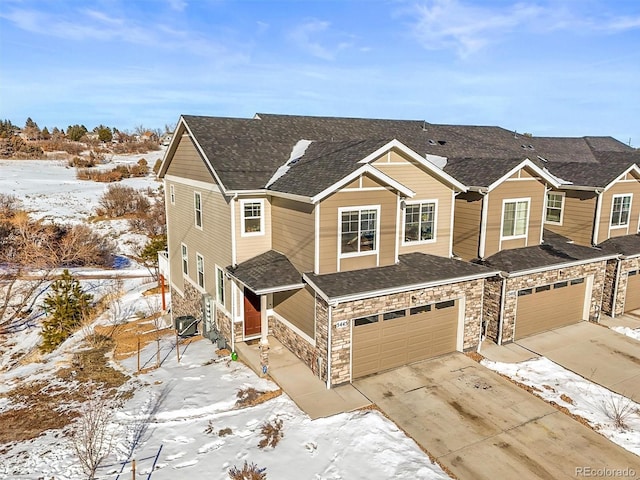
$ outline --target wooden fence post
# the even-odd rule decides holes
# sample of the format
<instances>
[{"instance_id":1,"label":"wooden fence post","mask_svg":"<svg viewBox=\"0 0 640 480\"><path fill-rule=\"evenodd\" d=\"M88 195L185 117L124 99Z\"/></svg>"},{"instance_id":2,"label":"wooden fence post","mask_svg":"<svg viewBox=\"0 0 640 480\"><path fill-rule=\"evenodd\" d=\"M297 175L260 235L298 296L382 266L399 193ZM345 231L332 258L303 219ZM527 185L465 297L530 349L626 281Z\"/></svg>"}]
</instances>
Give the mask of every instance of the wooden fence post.
<instances>
[{"instance_id":1,"label":"wooden fence post","mask_svg":"<svg viewBox=\"0 0 640 480\"><path fill-rule=\"evenodd\" d=\"M134 458L132 461L132 480L135 480L136 476L136 462Z\"/></svg>"},{"instance_id":2,"label":"wooden fence post","mask_svg":"<svg viewBox=\"0 0 640 480\"><path fill-rule=\"evenodd\" d=\"M138 335L137 342L137 371L139 374L140 370L140 338Z\"/></svg>"}]
</instances>

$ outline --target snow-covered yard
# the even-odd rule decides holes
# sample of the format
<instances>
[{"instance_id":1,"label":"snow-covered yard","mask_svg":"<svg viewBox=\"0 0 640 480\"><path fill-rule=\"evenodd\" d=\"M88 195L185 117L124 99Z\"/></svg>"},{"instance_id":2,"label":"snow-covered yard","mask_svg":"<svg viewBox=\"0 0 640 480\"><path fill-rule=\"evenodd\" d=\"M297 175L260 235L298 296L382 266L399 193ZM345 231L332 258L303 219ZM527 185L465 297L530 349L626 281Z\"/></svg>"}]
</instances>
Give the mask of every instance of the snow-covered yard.
<instances>
[{"instance_id":1,"label":"snow-covered yard","mask_svg":"<svg viewBox=\"0 0 640 480\"><path fill-rule=\"evenodd\" d=\"M508 377L519 383L529 386L537 396L566 408L571 413L583 418L592 428L622 447L640 456L640 404L596 384L564 368L544 357L540 357L522 362L514 363L493 362L485 359L481 361L483 365Z\"/></svg>"},{"instance_id":2,"label":"snow-covered yard","mask_svg":"<svg viewBox=\"0 0 640 480\"><path fill-rule=\"evenodd\" d=\"M620 334L636 339L634 340L636 340L640 341L640 329L638 328L634 329L629 327L619 326L614 326L610 328Z\"/></svg>"}]
</instances>

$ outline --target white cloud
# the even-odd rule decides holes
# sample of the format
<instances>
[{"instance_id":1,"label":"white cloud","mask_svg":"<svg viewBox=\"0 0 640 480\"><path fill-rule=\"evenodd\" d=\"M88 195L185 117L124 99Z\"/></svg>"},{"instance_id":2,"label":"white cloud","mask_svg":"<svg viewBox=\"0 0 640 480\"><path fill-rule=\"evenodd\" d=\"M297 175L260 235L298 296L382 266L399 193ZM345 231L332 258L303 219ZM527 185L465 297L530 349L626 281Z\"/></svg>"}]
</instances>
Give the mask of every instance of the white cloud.
<instances>
[{"instance_id":1,"label":"white cloud","mask_svg":"<svg viewBox=\"0 0 640 480\"><path fill-rule=\"evenodd\" d=\"M327 48L321 45L318 41L313 38L318 34L326 31L329 27L330 23L326 21L315 20L311 20L295 27L290 33L290 38L295 42L298 47L316 57L327 60L331 60L334 58L334 54Z\"/></svg>"},{"instance_id":2,"label":"white cloud","mask_svg":"<svg viewBox=\"0 0 640 480\"><path fill-rule=\"evenodd\" d=\"M465 58L493 43L499 42L501 37L507 34L521 30L542 32L561 31L617 33L640 27L640 16L618 16L599 13L597 17L581 12L575 4L569 9L558 3L551 3L545 6L529 3L515 3L498 8L484 6L481 2L475 3L456 0L426 0L413 4L402 13L414 17L412 24L412 33L424 48L431 50L455 50L460 57Z\"/></svg>"},{"instance_id":3,"label":"white cloud","mask_svg":"<svg viewBox=\"0 0 640 480\"><path fill-rule=\"evenodd\" d=\"M188 5L188 3L184 0L167 0L168 3L171 9L180 12L185 10Z\"/></svg>"}]
</instances>

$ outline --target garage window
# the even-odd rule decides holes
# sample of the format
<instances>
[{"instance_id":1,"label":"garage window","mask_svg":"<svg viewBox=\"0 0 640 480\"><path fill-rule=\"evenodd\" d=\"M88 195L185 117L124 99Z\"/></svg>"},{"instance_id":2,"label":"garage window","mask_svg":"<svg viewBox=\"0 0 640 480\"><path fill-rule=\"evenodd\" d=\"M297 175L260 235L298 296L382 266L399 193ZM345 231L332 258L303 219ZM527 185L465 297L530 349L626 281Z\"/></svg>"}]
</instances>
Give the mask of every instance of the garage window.
<instances>
[{"instance_id":1,"label":"garage window","mask_svg":"<svg viewBox=\"0 0 640 480\"><path fill-rule=\"evenodd\" d=\"M639 272L637 271L629 271L628 274L628 276L634 276Z\"/></svg>"},{"instance_id":2,"label":"garage window","mask_svg":"<svg viewBox=\"0 0 640 480\"><path fill-rule=\"evenodd\" d=\"M558 282L554 284L554 289L563 288L568 286L568 282L566 281L562 281L564 282Z\"/></svg>"},{"instance_id":3,"label":"garage window","mask_svg":"<svg viewBox=\"0 0 640 480\"><path fill-rule=\"evenodd\" d=\"M579 278L581 279L577 279L571 280L570 284L573 285L581 284L584 283L585 278Z\"/></svg>"},{"instance_id":4,"label":"garage window","mask_svg":"<svg viewBox=\"0 0 640 480\"><path fill-rule=\"evenodd\" d=\"M524 289L518 291L518 296L524 296L529 295L533 293L533 289Z\"/></svg>"},{"instance_id":5,"label":"garage window","mask_svg":"<svg viewBox=\"0 0 640 480\"><path fill-rule=\"evenodd\" d=\"M406 311L404 310L397 310L399 311L388 312L383 314L383 320L391 320L397 318L405 317L406 315Z\"/></svg>"},{"instance_id":6,"label":"garage window","mask_svg":"<svg viewBox=\"0 0 640 480\"><path fill-rule=\"evenodd\" d=\"M545 291L549 291L551 288L551 286L549 285L546 285L538 287L535 288L535 292L537 293Z\"/></svg>"},{"instance_id":7,"label":"garage window","mask_svg":"<svg viewBox=\"0 0 640 480\"><path fill-rule=\"evenodd\" d=\"M431 305L421 305L423 306L414 307L410 309L410 315L416 315L422 313L430 312L431 310Z\"/></svg>"},{"instance_id":8,"label":"garage window","mask_svg":"<svg viewBox=\"0 0 640 480\"><path fill-rule=\"evenodd\" d=\"M375 323L379 320L377 315L373 315L373 316L362 317L360 318L354 319L354 326L360 326Z\"/></svg>"},{"instance_id":9,"label":"garage window","mask_svg":"<svg viewBox=\"0 0 640 480\"><path fill-rule=\"evenodd\" d=\"M453 307L455 304L455 300L449 300L451 301L440 302L435 304L436 309L443 309Z\"/></svg>"}]
</instances>

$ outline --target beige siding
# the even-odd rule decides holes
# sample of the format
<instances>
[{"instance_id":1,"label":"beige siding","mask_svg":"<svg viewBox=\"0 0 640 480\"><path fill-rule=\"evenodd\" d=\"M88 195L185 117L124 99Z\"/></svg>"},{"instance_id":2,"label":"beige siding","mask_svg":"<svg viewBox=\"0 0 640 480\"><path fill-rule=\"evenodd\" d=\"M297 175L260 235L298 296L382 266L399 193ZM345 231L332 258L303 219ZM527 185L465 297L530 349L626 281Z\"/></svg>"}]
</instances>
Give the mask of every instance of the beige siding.
<instances>
[{"instance_id":1,"label":"beige siding","mask_svg":"<svg viewBox=\"0 0 640 480\"><path fill-rule=\"evenodd\" d=\"M379 262L376 254L364 255L360 257L358 261L349 262L349 260L341 259L340 271L395 264L396 219L397 215L398 202L396 193L386 190L338 191L321 202L320 206L319 257L319 273L323 274L337 272L338 266L339 220L338 209L342 207L380 206L378 249L379 253Z\"/></svg>"},{"instance_id":2,"label":"beige siding","mask_svg":"<svg viewBox=\"0 0 640 480\"><path fill-rule=\"evenodd\" d=\"M631 234L635 234L639 231L640 203L640 180L635 179L631 181L620 181L615 184L603 194L602 204L600 217L599 236L597 243L601 243L609 238ZM618 228L610 229L610 225L613 196L620 194L632 194L630 220L628 228Z\"/></svg>"},{"instance_id":3,"label":"beige siding","mask_svg":"<svg viewBox=\"0 0 640 480\"><path fill-rule=\"evenodd\" d=\"M214 182L213 178L206 166L203 160L190 137L185 134L181 138L174 155L167 170L166 174L205 182Z\"/></svg>"},{"instance_id":4,"label":"beige siding","mask_svg":"<svg viewBox=\"0 0 640 480\"><path fill-rule=\"evenodd\" d=\"M313 205L286 199L272 197L271 212L273 234L272 248L284 254L300 272L309 272L314 270L314 246L315 218Z\"/></svg>"},{"instance_id":5,"label":"beige siding","mask_svg":"<svg viewBox=\"0 0 640 480\"><path fill-rule=\"evenodd\" d=\"M565 191L564 204L562 225L558 225L546 223L545 228L569 238L576 243L581 245L590 246L592 242L593 226L597 201L597 194L593 192Z\"/></svg>"},{"instance_id":6,"label":"beige siding","mask_svg":"<svg viewBox=\"0 0 640 480\"><path fill-rule=\"evenodd\" d=\"M196 285L197 283L196 252L204 256L205 275L205 290L215 298L216 289L215 268L216 264L223 268L231 264L231 245L230 208L220 192L196 187L175 181L167 182L174 185L175 197L175 206L167 200L168 247L171 264L171 282L178 288L182 290L184 286L182 269L181 244L186 244L188 249L188 262L189 276ZM203 229L196 228L194 213L194 191L198 191L202 194ZM225 309L230 310L230 293L229 282L226 282L225 303Z\"/></svg>"},{"instance_id":7,"label":"beige siding","mask_svg":"<svg viewBox=\"0 0 640 480\"><path fill-rule=\"evenodd\" d=\"M454 254L466 260L471 260L478 257L479 239L481 225L482 195L474 192L460 193L456 198L455 203L455 211L453 239L454 243L453 248Z\"/></svg>"},{"instance_id":8,"label":"beige siding","mask_svg":"<svg viewBox=\"0 0 640 480\"><path fill-rule=\"evenodd\" d=\"M546 192L546 187L542 182L530 180L506 181L499 185L489 193L485 250L485 257L489 257L501 250L521 247L539 245L543 218L543 209ZM530 198L530 208L526 241L510 240L500 242L501 232L503 200L520 198Z\"/></svg>"},{"instance_id":9,"label":"beige siding","mask_svg":"<svg viewBox=\"0 0 640 480\"><path fill-rule=\"evenodd\" d=\"M237 263L241 263L271 249L271 233L272 229L271 220L271 210L270 199L263 196L259 197L241 198L235 199L235 219ZM242 222L242 200L263 200L264 208L264 234L260 235L242 236L243 229Z\"/></svg>"},{"instance_id":10,"label":"beige siding","mask_svg":"<svg viewBox=\"0 0 640 480\"><path fill-rule=\"evenodd\" d=\"M448 257L450 252L451 221L452 197L452 189L434 177L427 169L415 162L405 158L395 152L391 152L391 162L387 162L387 155L376 161L374 166L389 176L416 193L414 197L406 201L415 202L422 200L437 200L436 225L436 238L434 242L421 244L402 244L403 236L403 211L400 218L398 241L400 246L399 254L419 252Z\"/></svg>"},{"instance_id":11,"label":"beige siding","mask_svg":"<svg viewBox=\"0 0 640 480\"><path fill-rule=\"evenodd\" d=\"M306 286L305 288L295 291L273 293L273 299L274 311L279 315L294 325L312 338L315 338L315 296L310 287Z\"/></svg>"}]
</instances>

